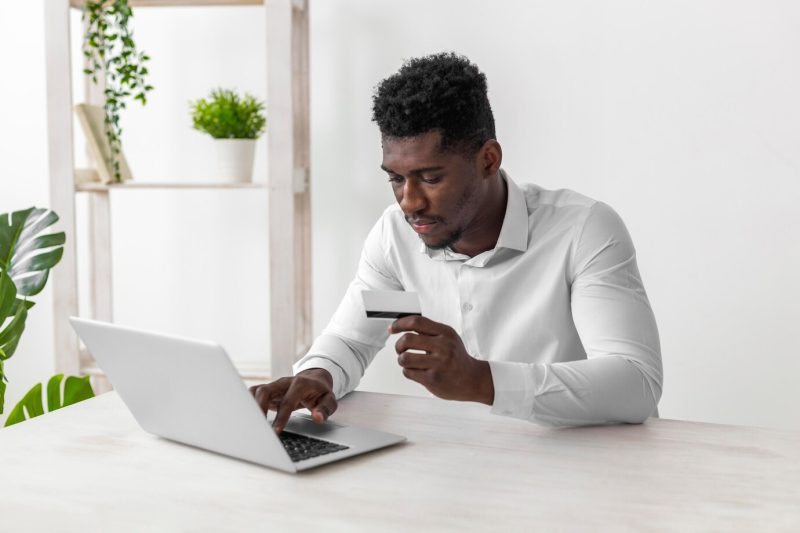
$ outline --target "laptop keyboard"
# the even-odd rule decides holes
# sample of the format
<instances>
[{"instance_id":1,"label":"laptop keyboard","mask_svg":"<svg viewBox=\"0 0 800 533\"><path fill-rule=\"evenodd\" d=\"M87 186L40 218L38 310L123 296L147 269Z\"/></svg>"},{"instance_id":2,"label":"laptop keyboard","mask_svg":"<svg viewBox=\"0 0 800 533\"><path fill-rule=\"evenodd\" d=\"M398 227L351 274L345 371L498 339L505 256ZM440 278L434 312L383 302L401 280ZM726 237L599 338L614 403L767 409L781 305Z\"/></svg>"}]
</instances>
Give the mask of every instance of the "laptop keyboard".
<instances>
[{"instance_id":1,"label":"laptop keyboard","mask_svg":"<svg viewBox=\"0 0 800 533\"><path fill-rule=\"evenodd\" d=\"M293 462L297 462L339 451L349 449L349 447L331 442L293 433L286 431L282 431L279 435L281 441Z\"/></svg>"}]
</instances>

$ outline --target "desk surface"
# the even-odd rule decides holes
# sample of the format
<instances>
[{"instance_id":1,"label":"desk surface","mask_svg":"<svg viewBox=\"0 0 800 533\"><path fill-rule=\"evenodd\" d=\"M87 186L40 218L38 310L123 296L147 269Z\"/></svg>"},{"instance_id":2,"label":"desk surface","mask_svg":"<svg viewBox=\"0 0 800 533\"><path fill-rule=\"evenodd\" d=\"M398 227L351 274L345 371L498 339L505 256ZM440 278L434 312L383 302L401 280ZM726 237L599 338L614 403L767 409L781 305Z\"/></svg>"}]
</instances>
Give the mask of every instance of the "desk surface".
<instances>
[{"instance_id":1,"label":"desk surface","mask_svg":"<svg viewBox=\"0 0 800 533\"><path fill-rule=\"evenodd\" d=\"M259 529L280 525L306 532L315 523L320 531L433 530L639 530L800 531L800 434L753 428L653 419L642 425L554 429L489 414L485 406L430 399L355 392L341 402L335 421L367 426L407 435L408 443L293 476L161 439L141 431L114 391L88 401L0 431L0 521L3 530L208 531Z\"/></svg>"}]
</instances>

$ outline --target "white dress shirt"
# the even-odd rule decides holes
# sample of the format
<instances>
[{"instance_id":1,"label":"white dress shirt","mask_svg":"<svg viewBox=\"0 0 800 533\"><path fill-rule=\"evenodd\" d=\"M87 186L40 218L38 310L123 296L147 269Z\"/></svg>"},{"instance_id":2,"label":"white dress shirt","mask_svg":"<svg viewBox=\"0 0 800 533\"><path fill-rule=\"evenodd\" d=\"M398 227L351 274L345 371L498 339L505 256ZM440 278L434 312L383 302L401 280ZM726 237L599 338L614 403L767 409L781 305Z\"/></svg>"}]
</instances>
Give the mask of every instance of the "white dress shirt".
<instances>
[{"instance_id":1,"label":"white dress shirt","mask_svg":"<svg viewBox=\"0 0 800 533\"><path fill-rule=\"evenodd\" d=\"M508 191L507 209L496 247L471 258L448 249L430 250L407 223L398 204L388 207L366 238L356 276L327 327L293 369L295 373L311 368L324 368L331 373L337 399L354 389L376 353L385 345L388 335L386 321L366 319L361 290L402 290L419 292L423 316L455 328L471 356L489 362L495 393L492 412L551 425L579 425L627 422L637 423L654 414L662 391L662 367L657 326L637 268L634 246L621 218L607 205L569 190L546 190L533 184L518 185L501 169Z\"/></svg>"}]
</instances>

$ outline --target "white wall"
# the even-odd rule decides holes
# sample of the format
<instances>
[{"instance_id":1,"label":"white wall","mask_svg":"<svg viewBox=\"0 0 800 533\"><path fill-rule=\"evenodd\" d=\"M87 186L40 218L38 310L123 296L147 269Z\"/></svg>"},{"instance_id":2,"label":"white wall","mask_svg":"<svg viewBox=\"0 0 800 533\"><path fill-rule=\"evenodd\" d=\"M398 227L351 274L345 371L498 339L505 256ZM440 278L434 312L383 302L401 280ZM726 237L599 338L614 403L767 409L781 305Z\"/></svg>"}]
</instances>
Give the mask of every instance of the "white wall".
<instances>
[{"instance_id":1,"label":"white wall","mask_svg":"<svg viewBox=\"0 0 800 533\"><path fill-rule=\"evenodd\" d=\"M0 204L0 214L35 206L44 206L48 204L45 90L43 10L41 2L19 2L12 5L0 2L0 96ZM52 339L52 302L50 290L47 286L35 300L37 304L30 312L24 335L14 356L5 363L5 371L9 380L6 396L6 410L0 417L0 426L12 407L35 383L48 378L54 371ZM20 19L31 23L20 24Z\"/></svg>"},{"instance_id":2,"label":"white wall","mask_svg":"<svg viewBox=\"0 0 800 533\"><path fill-rule=\"evenodd\" d=\"M322 330L353 274L363 237L392 197L381 171L378 133L370 118L372 86L399 66L402 59L445 49L465 53L486 72L507 170L517 181L574 189L612 204L626 220L639 252L640 266L661 330L666 378L661 410L664 417L800 429L794 391L800 368L800 346L793 333L800 314L800 246L794 232L800 225L800 146L800 65L795 58L799 43L800 6L790 1L544 2L455 0L439 1L312 0L311 30L315 331ZM228 305L227 294L246 294L247 286L228 287L227 270L258 279L260 256L242 265L258 232L247 233L263 219L254 200L197 198L185 205L176 198L119 200L120 216L115 222L117 282L123 284L117 317L188 330L199 319L205 331L242 351L265 346L263 288L252 298L235 298L235 312L186 318L180 309L197 309L204 290L214 293L213 301ZM263 93L263 82L256 78L264 35L248 7L217 23L219 10L207 9L137 14L137 34L148 43L157 90L147 108L130 112L124 142L138 179L158 179L160 171L202 173L204 151L195 133L188 129L179 106L208 87L224 83ZM10 73L28 73L25 87L0 83L0 101L25 102L11 108L12 123L25 124L25 141L3 129L0 210L46 201L41 9L37 2L0 6L0 43L5 81ZM421 393L420 387L402 380L390 349L382 352L362 383L366 389ZM32 323L13 364L31 374L49 349L49 324ZM160 275L159 292L182 280L175 297L141 304L141 293ZM186 264L198 269L209 255L227 258L203 279L185 279ZM205 253L181 247L182 235L198 226ZM23 14L29 22L24 33L7 22L10 13ZM161 261L142 269L140 254L150 248ZM47 320L43 304L36 320ZM179 41L166 31L178 27ZM148 235L144 248L135 235Z\"/></svg>"}]
</instances>

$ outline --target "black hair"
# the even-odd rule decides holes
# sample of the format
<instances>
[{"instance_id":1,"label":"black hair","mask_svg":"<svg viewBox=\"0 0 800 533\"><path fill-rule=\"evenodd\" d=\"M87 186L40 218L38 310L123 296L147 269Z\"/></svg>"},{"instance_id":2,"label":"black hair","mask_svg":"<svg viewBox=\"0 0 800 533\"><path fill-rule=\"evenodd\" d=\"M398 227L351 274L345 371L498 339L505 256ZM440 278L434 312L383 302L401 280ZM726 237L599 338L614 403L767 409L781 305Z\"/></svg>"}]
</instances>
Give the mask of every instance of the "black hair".
<instances>
[{"instance_id":1,"label":"black hair","mask_svg":"<svg viewBox=\"0 0 800 533\"><path fill-rule=\"evenodd\" d=\"M451 52L434 54L405 61L399 71L380 82L376 88L373 98L373 119L378 125L383 137L410 138L437 129L441 134L441 149L475 153L487 140L496 138L493 114L488 100L486 76L465 57Z\"/></svg>"}]
</instances>

